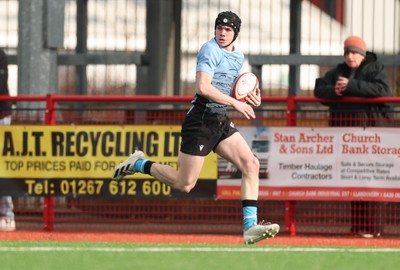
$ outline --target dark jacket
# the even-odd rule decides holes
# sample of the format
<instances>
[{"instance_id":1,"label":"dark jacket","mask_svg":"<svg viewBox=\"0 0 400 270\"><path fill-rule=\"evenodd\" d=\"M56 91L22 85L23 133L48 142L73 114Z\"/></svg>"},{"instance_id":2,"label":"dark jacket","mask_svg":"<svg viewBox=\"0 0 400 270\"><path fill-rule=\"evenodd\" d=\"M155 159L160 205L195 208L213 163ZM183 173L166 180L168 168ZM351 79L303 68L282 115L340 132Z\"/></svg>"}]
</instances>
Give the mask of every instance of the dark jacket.
<instances>
[{"instance_id":1,"label":"dark jacket","mask_svg":"<svg viewBox=\"0 0 400 270\"><path fill-rule=\"evenodd\" d=\"M387 81L387 76L383 64L377 61L377 55L368 51L366 57L357 70L353 78L350 79L346 89L343 93L343 96L337 96L334 89L337 80L339 76L350 78L351 69L345 63L341 63L335 68L327 72L324 77L316 79L314 93L315 97L324 99L339 100L345 97L362 97L366 98L388 96L392 96ZM323 103L329 107L330 113L330 126L380 126L382 122L387 121L388 113L390 107L384 104L352 103Z\"/></svg>"},{"instance_id":2,"label":"dark jacket","mask_svg":"<svg viewBox=\"0 0 400 270\"><path fill-rule=\"evenodd\" d=\"M7 57L5 53L1 48L0 50L0 95L9 95L8 82L8 66ZM11 114L11 107L12 103L8 101L0 101L0 119Z\"/></svg>"}]
</instances>

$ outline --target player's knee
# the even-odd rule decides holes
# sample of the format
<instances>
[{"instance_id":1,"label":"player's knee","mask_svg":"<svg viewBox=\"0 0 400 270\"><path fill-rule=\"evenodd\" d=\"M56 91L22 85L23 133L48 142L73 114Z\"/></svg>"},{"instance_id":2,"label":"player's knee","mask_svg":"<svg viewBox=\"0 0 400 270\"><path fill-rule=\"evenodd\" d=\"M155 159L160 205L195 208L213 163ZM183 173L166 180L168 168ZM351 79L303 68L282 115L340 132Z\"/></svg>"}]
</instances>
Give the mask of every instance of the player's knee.
<instances>
[{"instance_id":1,"label":"player's knee","mask_svg":"<svg viewBox=\"0 0 400 270\"><path fill-rule=\"evenodd\" d=\"M255 157L254 160L255 165L256 169L257 173L258 172L260 168L260 164L259 159Z\"/></svg>"},{"instance_id":2,"label":"player's knee","mask_svg":"<svg viewBox=\"0 0 400 270\"><path fill-rule=\"evenodd\" d=\"M189 186L185 186L182 190L182 192L186 193L190 193L190 192L193 188L194 187L187 185Z\"/></svg>"},{"instance_id":3,"label":"player's knee","mask_svg":"<svg viewBox=\"0 0 400 270\"><path fill-rule=\"evenodd\" d=\"M245 162L245 166L244 170L250 173L258 173L260 168L260 164L258 159L255 156L249 159Z\"/></svg>"},{"instance_id":4,"label":"player's knee","mask_svg":"<svg viewBox=\"0 0 400 270\"><path fill-rule=\"evenodd\" d=\"M181 192L185 193L189 193L194 187L196 182L188 181L190 182L183 181L185 182L181 182L176 185L175 186L176 189Z\"/></svg>"},{"instance_id":5,"label":"player's knee","mask_svg":"<svg viewBox=\"0 0 400 270\"><path fill-rule=\"evenodd\" d=\"M194 187L195 186L190 184L186 184L178 187L179 191L183 192L184 193L190 193L190 192Z\"/></svg>"}]
</instances>

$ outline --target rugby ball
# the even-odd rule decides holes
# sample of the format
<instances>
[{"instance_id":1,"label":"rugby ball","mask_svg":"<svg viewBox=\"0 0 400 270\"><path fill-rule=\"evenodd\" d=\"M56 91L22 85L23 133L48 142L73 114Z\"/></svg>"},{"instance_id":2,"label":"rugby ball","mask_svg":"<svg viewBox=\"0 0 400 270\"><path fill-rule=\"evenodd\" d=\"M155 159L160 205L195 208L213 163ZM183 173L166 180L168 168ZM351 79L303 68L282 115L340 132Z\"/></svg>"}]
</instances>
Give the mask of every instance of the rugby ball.
<instances>
[{"instance_id":1,"label":"rugby ball","mask_svg":"<svg viewBox=\"0 0 400 270\"><path fill-rule=\"evenodd\" d=\"M249 92L254 91L258 86L258 80L257 76L253 73L249 72L246 72L241 74L235 79L231 93L231 96L236 99L240 101L244 102Z\"/></svg>"}]
</instances>

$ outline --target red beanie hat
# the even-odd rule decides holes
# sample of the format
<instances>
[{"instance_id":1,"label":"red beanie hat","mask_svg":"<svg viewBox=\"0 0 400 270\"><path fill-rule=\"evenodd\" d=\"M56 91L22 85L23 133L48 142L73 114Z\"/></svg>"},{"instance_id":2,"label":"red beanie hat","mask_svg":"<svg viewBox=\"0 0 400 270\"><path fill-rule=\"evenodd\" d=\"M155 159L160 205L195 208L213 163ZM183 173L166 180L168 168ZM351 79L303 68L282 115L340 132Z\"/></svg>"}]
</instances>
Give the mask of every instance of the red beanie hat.
<instances>
[{"instance_id":1,"label":"red beanie hat","mask_svg":"<svg viewBox=\"0 0 400 270\"><path fill-rule=\"evenodd\" d=\"M360 54L364 56L366 56L366 45L364 41L361 37L355 36L349 36L344 42L344 53L346 53L350 51L359 53Z\"/></svg>"}]
</instances>

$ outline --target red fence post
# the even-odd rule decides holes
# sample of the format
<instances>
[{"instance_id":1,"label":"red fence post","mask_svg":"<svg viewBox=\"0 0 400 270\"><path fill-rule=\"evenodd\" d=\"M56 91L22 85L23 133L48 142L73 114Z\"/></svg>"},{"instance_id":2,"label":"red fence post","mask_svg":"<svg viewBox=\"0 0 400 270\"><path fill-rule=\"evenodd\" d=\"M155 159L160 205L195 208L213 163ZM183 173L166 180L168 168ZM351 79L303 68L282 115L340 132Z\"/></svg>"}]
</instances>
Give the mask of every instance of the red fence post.
<instances>
[{"instance_id":1,"label":"red fence post","mask_svg":"<svg viewBox=\"0 0 400 270\"><path fill-rule=\"evenodd\" d=\"M287 231L288 234L292 236L296 235L295 211L296 202L294 201L285 201L285 223ZM297 105L295 100L295 96L288 96L287 103L287 115L286 119L288 127L292 126L296 126L296 111Z\"/></svg>"},{"instance_id":2,"label":"red fence post","mask_svg":"<svg viewBox=\"0 0 400 270\"><path fill-rule=\"evenodd\" d=\"M55 125L56 123L56 112L55 108L56 102L53 95L50 94L46 96L46 102L45 121L45 125Z\"/></svg>"},{"instance_id":3,"label":"red fence post","mask_svg":"<svg viewBox=\"0 0 400 270\"><path fill-rule=\"evenodd\" d=\"M44 230L49 231L53 231L54 227L54 196L45 196L44 200L43 217ZM56 103L54 99L54 95L47 95L46 98L46 104L45 121L45 125L55 125L56 123L56 114L55 107Z\"/></svg>"},{"instance_id":4,"label":"red fence post","mask_svg":"<svg viewBox=\"0 0 400 270\"><path fill-rule=\"evenodd\" d=\"M292 126L296 126L296 111L297 105L295 100L295 96L288 96L287 101L287 109L286 124L288 127Z\"/></svg>"},{"instance_id":5,"label":"red fence post","mask_svg":"<svg viewBox=\"0 0 400 270\"><path fill-rule=\"evenodd\" d=\"M43 218L44 230L47 231L53 231L54 227L54 196L46 196L44 199Z\"/></svg>"},{"instance_id":6,"label":"red fence post","mask_svg":"<svg viewBox=\"0 0 400 270\"><path fill-rule=\"evenodd\" d=\"M295 201L285 201L285 224L287 231L288 234L292 236L296 235L296 231L295 214Z\"/></svg>"}]
</instances>

